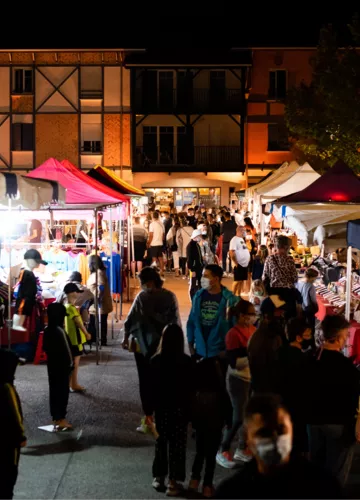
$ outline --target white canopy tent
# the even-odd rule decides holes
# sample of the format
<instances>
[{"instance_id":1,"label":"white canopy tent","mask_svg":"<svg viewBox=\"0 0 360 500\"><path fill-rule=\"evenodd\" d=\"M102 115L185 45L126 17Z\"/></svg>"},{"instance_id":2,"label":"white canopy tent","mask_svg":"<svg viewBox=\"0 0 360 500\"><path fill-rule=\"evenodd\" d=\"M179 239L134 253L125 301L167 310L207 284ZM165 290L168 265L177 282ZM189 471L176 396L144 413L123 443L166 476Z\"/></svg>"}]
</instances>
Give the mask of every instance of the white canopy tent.
<instances>
[{"instance_id":1,"label":"white canopy tent","mask_svg":"<svg viewBox=\"0 0 360 500\"><path fill-rule=\"evenodd\" d=\"M295 161L293 161L283 166L278 170L278 175L270 176L263 185L258 185L254 190L255 209L254 214L257 212L259 214L260 222L261 244L264 242L264 237L265 223L261 208L262 205L277 199L297 192L302 190L311 184L321 176L306 162L302 165L300 165ZM258 217L255 216L255 222Z\"/></svg>"}]
</instances>

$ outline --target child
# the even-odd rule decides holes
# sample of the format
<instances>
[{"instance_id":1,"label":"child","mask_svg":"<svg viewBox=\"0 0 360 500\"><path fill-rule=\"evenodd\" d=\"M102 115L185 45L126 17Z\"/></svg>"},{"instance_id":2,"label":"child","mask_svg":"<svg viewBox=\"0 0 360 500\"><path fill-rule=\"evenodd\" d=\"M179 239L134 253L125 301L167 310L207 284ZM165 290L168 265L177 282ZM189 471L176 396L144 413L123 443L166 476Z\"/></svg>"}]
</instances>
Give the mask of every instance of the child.
<instances>
[{"instance_id":1,"label":"child","mask_svg":"<svg viewBox=\"0 0 360 500\"><path fill-rule=\"evenodd\" d=\"M252 279L255 280L259 280L262 278L264 267L265 261L269 254L267 247L264 245L260 245L258 252L254 259L252 273Z\"/></svg>"},{"instance_id":2,"label":"child","mask_svg":"<svg viewBox=\"0 0 360 500\"><path fill-rule=\"evenodd\" d=\"M257 316L260 316L261 305L264 300L267 296L264 284L261 279L256 279L258 280L253 281L251 287L249 298L249 300L255 307L255 309Z\"/></svg>"},{"instance_id":3,"label":"child","mask_svg":"<svg viewBox=\"0 0 360 500\"><path fill-rule=\"evenodd\" d=\"M229 360L228 379L228 390L232 405L232 425L226 429L221 445L221 449L217 455L217 462L222 466L226 468L233 468L235 465L230 452L231 444L238 430L240 434L238 447L233 458L247 463L251 459L251 455L246 450L242 426L243 416L244 410L247 403L250 392L250 369L247 354L247 348L249 340L256 330L254 323L256 320L256 315L254 305L247 301L241 300L231 311L232 315L236 318L236 325L230 329L225 338L227 359Z\"/></svg>"},{"instance_id":4,"label":"child","mask_svg":"<svg viewBox=\"0 0 360 500\"><path fill-rule=\"evenodd\" d=\"M151 360L152 386L152 402L155 413L156 429L158 436L156 443L155 456L153 464L153 475L154 479L152 485L157 491L165 490L165 479L167 475L169 479L166 492L167 496L177 496L181 494L183 488L181 484L185 479L186 448L187 434L191 401L191 394L192 382L191 369L192 365L190 357L184 354L184 335L182 329L177 324L170 324L164 328L157 354ZM152 420L151 415L147 415L146 419L147 423Z\"/></svg>"},{"instance_id":5,"label":"child","mask_svg":"<svg viewBox=\"0 0 360 500\"><path fill-rule=\"evenodd\" d=\"M213 498L215 492L213 484L214 475L216 464L216 457L221 441L223 427L228 421L228 415L231 415L232 410L226 390L225 380L219 362L218 358L204 358L196 363L195 372L195 381L196 395L194 401L192 412L192 426L196 431L196 454L192 469L192 474L188 489L193 493L198 493L204 464L205 466L202 494L206 498Z\"/></svg>"},{"instance_id":6,"label":"child","mask_svg":"<svg viewBox=\"0 0 360 500\"><path fill-rule=\"evenodd\" d=\"M0 349L0 427L2 430L2 435L0 445L0 468L1 472L0 487L0 498L5 499L13 499L13 491L17 478L20 452L20 448L26 446L26 437L24 433L23 419L20 400L14 385L15 372L18 364L18 357L14 352L3 349Z\"/></svg>"},{"instance_id":7,"label":"child","mask_svg":"<svg viewBox=\"0 0 360 500\"><path fill-rule=\"evenodd\" d=\"M44 331L44 350L47 355L47 364L49 384L50 410L54 425L57 430L73 429L70 423L65 419L69 395L69 379L73 365L73 357L71 351L71 344L69 339L64 330L64 321L67 314L65 306L58 303L52 303L47 307L48 321L48 326Z\"/></svg>"},{"instance_id":8,"label":"child","mask_svg":"<svg viewBox=\"0 0 360 500\"><path fill-rule=\"evenodd\" d=\"M314 338L315 326L315 316L318 311L318 307L316 295L316 291L314 285L315 280L318 278L319 274L317 270L313 268L307 268L305 275L305 281L296 283L296 287L302 297L302 303L303 315L312 331L312 334Z\"/></svg>"},{"instance_id":9,"label":"child","mask_svg":"<svg viewBox=\"0 0 360 500\"><path fill-rule=\"evenodd\" d=\"M71 344L71 349L74 360L74 368L71 375L70 386L72 392L84 392L85 390L78 382L78 373L80 357L83 353L83 345L87 340L91 340L91 336L86 329L83 323L79 312L74 305L77 299L78 293L84 293L75 283L67 283L64 288L64 292L67 297L66 310L67 314L65 318L65 329Z\"/></svg>"}]
</instances>

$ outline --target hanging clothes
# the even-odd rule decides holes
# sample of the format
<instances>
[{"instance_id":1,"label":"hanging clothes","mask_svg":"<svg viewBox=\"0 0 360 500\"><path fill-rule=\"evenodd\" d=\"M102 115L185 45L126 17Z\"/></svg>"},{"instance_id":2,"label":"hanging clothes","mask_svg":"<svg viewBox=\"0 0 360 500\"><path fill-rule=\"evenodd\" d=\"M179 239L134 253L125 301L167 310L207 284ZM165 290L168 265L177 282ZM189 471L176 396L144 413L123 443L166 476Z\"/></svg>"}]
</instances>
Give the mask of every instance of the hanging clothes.
<instances>
[{"instance_id":1,"label":"hanging clothes","mask_svg":"<svg viewBox=\"0 0 360 500\"><path fill-rule=\"evenodd\" d=\"M106 267L106 273L108 278L109 284L111 277L111 260L113 265L112 293L116 294L121 293L121 282L120 277L121 263L121 259L120 255L113 251L111 256L106 254L105 252L101 252L100 257L104 263Z\"/></svg>"},{"instance_id":2,"label":"hanging clothes","mask_svg":"<svg viewBox=\"0 0 360 500\"><path fill-rule=\"evenodd\" d=\"M56 250L52 249L43 253L43 258L48 264L47 268L50 272L61 271L69 271L69 257L67 253L61 250Z\"/></svg>"},{"instance_id":3,"label":"hanging clothes","mask_svg":"<svg viewBox=\"0 0 360 500\"><path fill-rule=\"evenodd\" d=\"M78 270L80 273L82 277L82 284L86 284L90 274L87 256L84 253L80 253L78 266L79 264Z\"/></svg>"}]
</instances>

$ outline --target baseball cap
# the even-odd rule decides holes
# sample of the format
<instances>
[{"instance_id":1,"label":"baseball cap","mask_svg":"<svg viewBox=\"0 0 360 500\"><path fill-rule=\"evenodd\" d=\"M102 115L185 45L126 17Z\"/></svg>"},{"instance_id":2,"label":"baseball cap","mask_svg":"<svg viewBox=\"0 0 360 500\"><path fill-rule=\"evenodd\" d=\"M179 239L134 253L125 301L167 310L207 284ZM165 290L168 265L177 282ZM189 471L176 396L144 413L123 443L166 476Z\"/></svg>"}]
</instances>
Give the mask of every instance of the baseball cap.
<instances>
[{"instance_id":1,"label":"baseball cap","mask_svg":"<svg viewBox=\"0 0 360 500\"><path fill-rule=\"evenodd\" d=\"M191 239L193 239L202 235L202 233L201 229L195 229L192 234Z\"/></svg>"},{"instance_id":2,"label":"baseball cap","mask_svg":"<svg viewBox=\"0 0 360 500\"><path fill-rule=\"evenodd\" d=\"M64 290L63 290L65 294L67 294L75 292L79 293L83 293L83 290L78 287L75 283L69 283L65 285Z\"/></svg>"},{"instance_id":3,"label":"baseball cap","mask_svg":"<svg viewBox=\"0 0 360 500\"><path fill-rule=\"evenodd\" d=\"M24 260L32 259L36 261L38 263L45 265L49 264L48 263L42 259L41 255L38 250L34 249L29 249L31 250L27 250L24 256Z\"/></svg>"}]
</instances>

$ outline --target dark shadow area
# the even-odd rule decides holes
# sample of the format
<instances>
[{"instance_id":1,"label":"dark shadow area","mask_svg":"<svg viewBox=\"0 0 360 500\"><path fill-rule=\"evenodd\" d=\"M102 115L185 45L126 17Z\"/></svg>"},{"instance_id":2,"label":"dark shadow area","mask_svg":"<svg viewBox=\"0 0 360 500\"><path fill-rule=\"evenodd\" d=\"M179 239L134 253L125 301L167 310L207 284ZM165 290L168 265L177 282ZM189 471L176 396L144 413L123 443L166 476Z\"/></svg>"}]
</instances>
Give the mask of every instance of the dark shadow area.
<instances>
[{"instance_id":1,"label":"dark shadow area","mask_svg":"<svg viewBox=\"0 0 360 500\"><path fill-rule=\"evenodd\" d=\"M80 452L90 448L90 445L82 440L78 440L75 438L69 438L58 442L36 445L30 446L25 449L22 453L22 455L27 456L33 456L54 455L68 453ZM60 434L54 433L55 436Z\"/></svg>"}]
</instances>

